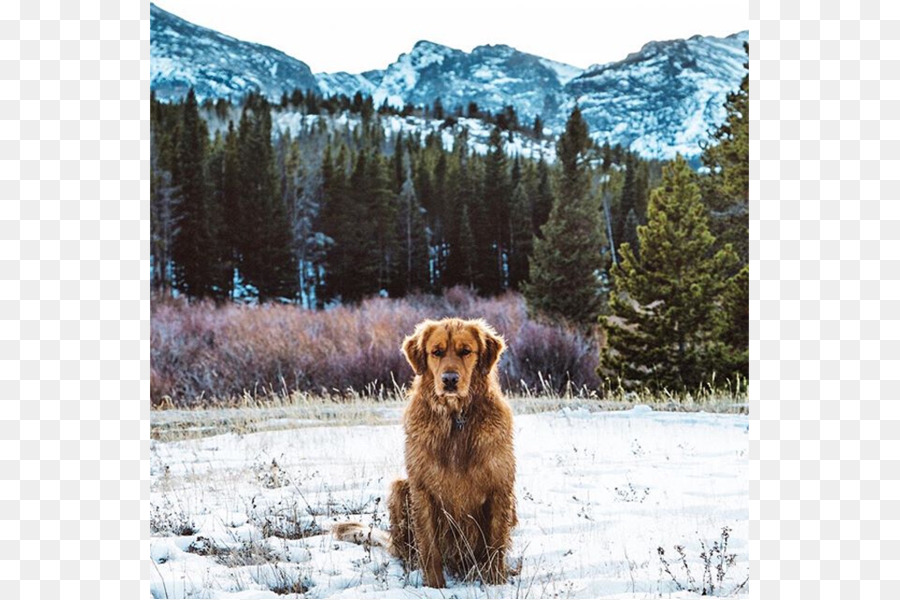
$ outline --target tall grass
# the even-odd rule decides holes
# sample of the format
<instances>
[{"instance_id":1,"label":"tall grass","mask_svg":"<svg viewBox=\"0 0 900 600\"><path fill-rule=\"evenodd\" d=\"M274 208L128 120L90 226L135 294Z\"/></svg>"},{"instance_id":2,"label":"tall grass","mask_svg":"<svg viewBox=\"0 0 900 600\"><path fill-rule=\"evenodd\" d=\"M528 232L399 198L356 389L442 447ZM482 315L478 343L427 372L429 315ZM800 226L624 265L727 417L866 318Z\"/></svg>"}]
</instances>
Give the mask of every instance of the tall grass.
<instances>
[{"instance_id":1,"label":"tall grass","mask_svg":"<svg viewBox=\"0 0 900 600\"><path fill-rule=\"evenodd\" d=\"M151 398L154 404L171 403L177 406L194 406L209 403L209 399L229 399L254 395L286 394L299 391L331 396L351 395L353 390L366 390L377 397L410 381L412 373L399 349L401 341L422 319L447 317L484 318L504 336L509 347L499 365L502 387L513 392L595 390L601 385L596 373L598 353L597 342L575 331L529 319L522 297L512 293L486 300L462 288L453 288L442 296L418 296L395 300L374 297L354 307L341 307L315 312L288 305L224 305L167 300L154 302L151 315Z\"/></svg>"}]
</instances>

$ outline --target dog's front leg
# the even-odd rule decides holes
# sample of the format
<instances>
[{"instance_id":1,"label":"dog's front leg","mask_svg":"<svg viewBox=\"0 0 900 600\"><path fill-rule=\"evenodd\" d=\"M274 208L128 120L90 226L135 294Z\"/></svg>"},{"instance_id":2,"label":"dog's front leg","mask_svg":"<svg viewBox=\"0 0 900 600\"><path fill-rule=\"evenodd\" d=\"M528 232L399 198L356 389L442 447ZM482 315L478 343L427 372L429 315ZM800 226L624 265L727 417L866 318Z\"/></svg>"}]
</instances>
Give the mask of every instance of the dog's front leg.
<instances>
[{"instance_id":1,"label":"dog's front leg","mask_svg":"<svg viewBox=\"0 0 900 600\"><path fill-rule=\"evenodd\" d=\"M490 505L489 509L490 519L488 527L488 547L487 555L488 563L485 570L485 577L486 583L495 584L505 583L508 578L508 570L506 562L506 552L510 544L511 529L516 518L514 494L511 490L494 493L488 501Z\"/></svg>"},{"instance_id":2,"label":"dog's front leg","mask_svg":"<svg viewBox=\"0 0 900 600\"><path fill-rule=\"evenodd\" d=\"M438 507L435 506L432 498L426 491L413 486L410 491L413 512L414 534L415 541L419 555L420 567L422 568L424 584L429 587L442 588L446 585L443 573L441 556L436 537L437 533L436 520Z\"/></svg>"}]
</instances>

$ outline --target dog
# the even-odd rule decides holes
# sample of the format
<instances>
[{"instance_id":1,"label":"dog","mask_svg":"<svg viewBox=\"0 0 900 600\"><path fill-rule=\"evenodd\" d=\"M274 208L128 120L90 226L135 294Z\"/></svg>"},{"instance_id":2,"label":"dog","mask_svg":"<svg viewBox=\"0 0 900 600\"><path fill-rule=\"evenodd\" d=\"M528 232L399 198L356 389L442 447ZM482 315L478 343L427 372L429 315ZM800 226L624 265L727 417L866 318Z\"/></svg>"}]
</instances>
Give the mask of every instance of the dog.
<instances>
[{"instance_id":1,"label":"dog","mask_svg":"<svg viewBox=\"0 0 900 600\"><path fill-rule=\"evenodd\" d=\"M332 533L339 540L385 546L391 554L402 559L408 569L421 568L425 586L445 588L444 567L456 577L494 584L506 582L510 573L507 561L512 529L517 525L512 413L501 392L496 367L506 343L484 320L447 319L423 321L402 343L402 351L415 373L404 416L405 456L408 478L393 481L388 498L390 533L372 530L359 523L343 523L333 526Z\"/></svg>"}]
</instances>

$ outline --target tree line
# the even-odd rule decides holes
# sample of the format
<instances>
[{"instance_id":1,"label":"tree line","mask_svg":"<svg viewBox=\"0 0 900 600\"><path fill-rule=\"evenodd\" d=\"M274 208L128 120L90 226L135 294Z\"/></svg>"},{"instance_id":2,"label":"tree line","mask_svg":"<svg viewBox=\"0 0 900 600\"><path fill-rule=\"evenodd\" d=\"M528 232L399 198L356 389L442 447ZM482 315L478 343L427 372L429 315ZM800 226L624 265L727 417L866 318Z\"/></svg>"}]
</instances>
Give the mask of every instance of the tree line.
<instances>
[{"instance_id":1,"label":"tree line","mask_svg":"<svg viewBox=\"0 0 900 600\"><path fill-rule=\"evenodd\" d=\"M680 157L663 165L617 147L595 145L576 105L557 144L555 161L525 159L506 150L511 129L519 127L514 113L505 113L504 128L494 120L485 153L471 151L470 132L447 116L441 129L427 133L386 133L383 119L390 108L375 109L370 97L321 97L296 91L276 105L251 92L239 105L226 100L199 105L192 90L183 101L166 104L151 98L151 251L154 288L158 294L176 293L192 298L297 302L311 309L357 301L375 294L400 297L413 293L437 293L459 284L487 296L510 290L522 292L534 314L589 331L602 331L607 341L601 357L600 374L620 384L684 390L719 377L731 380L748 375L748 78L727 98L727 121L713 132L703 152L699 174ZM300 112L299 130L273 131L272 116ZM416 110L443 116L438 102ZM446 132L452 134L452 148L444 144Z\"/></svg>"},{"instance_id":2,"label":"tree line","mask_svg":"<svg viewBox=\"0 0 900 600\"><path fill-rule=\"evenodd\" d=\"M224 100L202 106L191 91L182 102L164 103L151 97L151 167L153 288L162 293L173 291L191 298L283 300L320 308L332 302L353 302L377 293L398 297L414 292L436 293L456 285L469 286L486 295L523 289L530 276L528 263L554 203L558 166L541 159L533 160L511 155L506 149L508 130L493 126L484 155L471 151L468 128L452 125L453 147L444 147L443 129L425 134L386 134L380 113L364 109L372 100L349 101L351 114L358 109L359 121L331 127L328 117L304 121L300 131L273 131L272 116L281 108L257 94L249 94L238 107ZM629 240L641 218L649 175L659 167L620 148L594 148L593 186L608 197L615 235Z\"/></svg>"}]
</instances>

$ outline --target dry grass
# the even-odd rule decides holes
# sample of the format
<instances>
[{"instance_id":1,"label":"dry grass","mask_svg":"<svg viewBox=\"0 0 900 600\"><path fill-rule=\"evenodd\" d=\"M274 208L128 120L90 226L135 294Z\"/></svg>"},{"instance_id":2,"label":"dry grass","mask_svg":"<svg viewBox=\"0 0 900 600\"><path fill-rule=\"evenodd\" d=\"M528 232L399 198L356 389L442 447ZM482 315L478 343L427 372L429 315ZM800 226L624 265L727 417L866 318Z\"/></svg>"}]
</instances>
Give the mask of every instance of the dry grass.
<instances>
[{"instance_id":1,"label":"dry grass","mask_svg":"<svg viewBox=\"0 0 900 600\"><path fill-rule=\"evenodd\" d=\"M245 434L257 432L335 425L390 425L399 423L406 402L403 388L373 399L366 394L349 391L340 399L299 392L284 395L272 394L258 398L245 393L240 399L219 400L211 397L209 404L221 406L217 408L200 405L190 408L178 408L166 401L156 405L151 413L151 438L162 442L198 438L226 433ZM748 405L745 387L732 390L702 390L695 394L674 395L640 391L610 390L602 399L596 392L570 387L567 393L557 394L548 389L530 391L509 395L508 399L515 414L531 414L557 411L565 408L595 411L626 410L638 404L647 404L655 410L682 412L707 412L748 414Z\"/></svg>"},{"instance_id":2,"label":"dry grass","mask_svg":"<svg viewBox=\"0 0 900 600\"><path fill-rule=\"evenodd\" d=\"M311 311L288 305L246 306L154 300L151 318L151 402L179 406L242 404L246 395L253 397L289 396L296 391L344 400L360 391L369 398L380 399L395 396L399 385L409 380L410 370L399 350L400 341L423 319L449 317L484 318L505 337L509 347L499 366L503 389L524 393L541 389L563 394L568 389L599 389L601 383L595 371L599 359L597 342L569 329L530 320L522 297L513 293L490 299L479 298L466 289L454 288L441 297L423 296L395 300L374 298L354 307L339 307L324 311Z\"/></svg>"}]
</instances>

